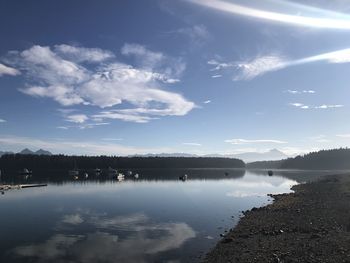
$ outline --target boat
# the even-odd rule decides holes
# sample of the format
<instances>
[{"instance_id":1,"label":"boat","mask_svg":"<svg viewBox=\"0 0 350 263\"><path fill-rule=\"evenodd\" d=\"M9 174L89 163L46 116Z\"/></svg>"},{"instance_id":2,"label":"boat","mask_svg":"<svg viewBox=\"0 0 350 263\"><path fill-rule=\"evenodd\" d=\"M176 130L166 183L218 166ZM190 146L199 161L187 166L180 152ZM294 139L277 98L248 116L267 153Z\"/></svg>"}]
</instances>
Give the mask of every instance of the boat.
<instances>
[{"instance_id":1,"label":"boat","mask_svg":"<svg viewBox=\"0 0 350 263\"><path fill-rule=\"evenodd\" d=\"M89 176L88 173L85 172L84 175L85 179L88 179Z\"/></svg>"},{"instance_id":2,"label":"boat","mask_svg":"<svg viewBox=\"0 0 350 263\"><path fill-rule=\"evenodd\" d=\"M118 181L121 181L125 179L125 175L121 173L118 173L117 178Z\"/></svg>"},{"instance_id":3,"label":"boat","mask_svg":"<svg viewBox=\"0 0 350 263\"><path fill-rule=\"evenodd\" d=\"M186 181L188 178L187 174L183 174L185 175L179 177L179 180Z\"/></svg>"},{"instance_id":4,"label":"boat","mask_svg":"<svg viewBox=\"0 0 350 263\"><path fill-rule=\"evenodd\" d=\"M73 176L74 181L75 180L78 180L80 178L77 176Z\"/></svg>"},{"instance_id":5,"label":"boat","mask_svg":"<svg viewBox=\"0 0 350 263\"><path fill-rule=\"evenodd\" d=\"M272 170L268 170L268 175L271 176L273 175L273 171Z\"/></svg>"},{"instance_id":6,"label":"boat","mask_svg":"<svg viewBox=\"0 0 350 263\"><path fill-rule=\"evenodd\" d=\"M137 172L135 175L134 173L134 178L137 179L139 178L139 174Z\"/></svg>"},{"instance_id":7,"label":"boat","mask_svg":"<svg viewBox=\"0 0 350 263\"><path fill-rule=\"evenodd\" d=\"M127 175L130 176L132 175L132 171L128 170L130 171L127 171Z\"/></svg>"},{"instance_id":8,"label":"boat","mask_svg":"<svg viewBox=\"0 0 350 263\"><path fill-rule=\"evenodd\" d=\"M32 171L31 171L26 168L24 168L21 172L20 170L20 175L28 176L32 175Z\"/></svg>"},{"instance_id":9,"label":"boat","mask_svg":"<svg viewBox=\"0 0 350 263\"><path fill-rule=\"evenodd\" d=\"M101 169L97 168L95 168L94 171L95 175L98 176L101 174Z\"/></svg>"}]
</instances>

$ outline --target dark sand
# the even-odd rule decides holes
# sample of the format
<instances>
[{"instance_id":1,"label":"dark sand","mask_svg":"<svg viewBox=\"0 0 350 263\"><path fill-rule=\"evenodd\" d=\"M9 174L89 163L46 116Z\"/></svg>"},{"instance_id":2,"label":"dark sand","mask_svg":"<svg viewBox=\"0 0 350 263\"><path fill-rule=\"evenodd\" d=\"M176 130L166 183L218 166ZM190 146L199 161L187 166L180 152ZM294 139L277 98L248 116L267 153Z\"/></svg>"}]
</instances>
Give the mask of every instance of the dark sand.
<instances>
[{"instance_id":1,"label":"dark sand","mask_svg":"<svg viewBox=\"0 0 350 263\"><path fill-rule=\"evenodd\" d=\"M350 262L350 175L335 175L325 177L319 181L295 186L291 188L296 192L290 194L272 195L275 200L273 204L260 208L254 208L244 214L237 226L225 236L207 256L204 262L328 262Z\"/></svg>"}]
</instances>

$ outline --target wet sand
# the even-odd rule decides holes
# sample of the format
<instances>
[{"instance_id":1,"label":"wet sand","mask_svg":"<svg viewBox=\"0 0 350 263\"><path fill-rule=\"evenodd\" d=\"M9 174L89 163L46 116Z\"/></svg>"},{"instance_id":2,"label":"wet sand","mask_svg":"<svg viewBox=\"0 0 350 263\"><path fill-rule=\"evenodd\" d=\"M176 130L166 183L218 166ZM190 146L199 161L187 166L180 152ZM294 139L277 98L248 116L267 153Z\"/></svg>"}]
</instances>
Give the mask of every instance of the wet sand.
<instances>
[{"instance_id":1,"label":"wet sand","mask_svg":"<svg viewBox=\"0 0 350 263\"><path fill-rule=\"evenodd\" d=\"M271 205L246 211L236 227L225 236L207 256L204 262L319 262L350 262L350 175L334 175L324 177L318 181L299 185L293 187L294 193L277 195L271 195L275 200Z\"/></svg>"}]
</instances>

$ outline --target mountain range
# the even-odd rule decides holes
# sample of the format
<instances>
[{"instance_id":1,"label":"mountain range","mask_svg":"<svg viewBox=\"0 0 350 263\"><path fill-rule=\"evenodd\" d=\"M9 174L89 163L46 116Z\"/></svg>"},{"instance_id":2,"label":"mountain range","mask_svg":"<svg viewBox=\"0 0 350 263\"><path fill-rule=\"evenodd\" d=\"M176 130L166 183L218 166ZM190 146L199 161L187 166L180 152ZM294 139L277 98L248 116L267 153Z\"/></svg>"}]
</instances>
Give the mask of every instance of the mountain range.
<instances>
[{"instance_id":1,"label":"mountain range","mask_svg":"<svg viewBox=\"0 0 350 263\"><path fill-rule=\"evenodd\" d=\"M249 152L237 154L213 154L201 155L182 153L169 153L153 154L135 155L133 156L142 157L207 157L228 158L234 158L243 160L246 163L260 161L268 161L266 160L272 161L285 159L289 157L289 156L280 151L276 149L274 149L264 152Z\"/></svg>"},{"instance_id":2,"label":"mountain range","mask_svg":"<svg viewBox=\"0 0 350 263\"><path fill-rule=\"evenodd\" d=\"M52 155L52 153L48 151L42 149L36 150L38 151L33 151L27 148L26 148L21 151L17 153L19 154L36 155ZM4 151L0 151L0 156L7 154L14 154L14 152Z\"/></svg>"}]
</instances>

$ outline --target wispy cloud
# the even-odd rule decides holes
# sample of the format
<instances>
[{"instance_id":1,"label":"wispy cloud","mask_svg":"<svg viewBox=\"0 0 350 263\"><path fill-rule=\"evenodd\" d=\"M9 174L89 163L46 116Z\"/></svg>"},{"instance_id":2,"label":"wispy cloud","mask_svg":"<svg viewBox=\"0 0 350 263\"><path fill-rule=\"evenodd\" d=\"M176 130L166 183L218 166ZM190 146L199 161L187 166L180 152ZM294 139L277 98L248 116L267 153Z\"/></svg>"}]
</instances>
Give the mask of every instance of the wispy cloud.
<instances>
[{"instance_id":1,"label":"wispy cloud","mask_svg":"<svg viewBox=\"0 0 350 263\"><path fill-rule=\"evenodd\" d=\"M288 142L279 140L265 139L258 139L254 140L242 139L228 139L230 140L225 140L225 142L235 145L252 144L262 143L269 144L285 144Z\"/></svg>"},{"instance_id":2,"label":"wispy cloud","mask_svg":"<svg viewBox=\"0 0 350 263\"><path fill-rule=\"evenodd\" d=\"M246 16L269 21L304 27L326 28L331 29L341 29L350 30L350 15L345 14L313 7L305 5L297 4L286 1L278 0L266 8L266 4L262 1L254 2L257 6L252 7L248 5L241 5L226 1L220 0L188 0L189 2L212 9L236 15ZM281 12L272 11L277 9Z\"/></svg>"},{"instance_id":3,"label":"wispy cloud","mask_svg":"<svg viewBox=\"0 0 350 263\"><path fill-rule=\"evenodd\" d=\"M182 143L183 145L190 146L201 146L203 145L199 143L189 142L186 142Z\"/></svg>"},{"instance_id":4,"label":"wispy cloud","mask_svg":"<svg viewBox=\"0 0 350 263\"><path fill-rule=\"evenodd\" d=\"M350 134L340 134L336 135L336 137L343 138L350 138Z\"/></svg>"},{"instance_id":5,"label":"wispy cloud","mask_svg":"<svg viewBox=\"0 0 350 263\"><path fill-rule=\"evenodd\" d=\"M124 139L122 138L103 138L100 140L107 141L121 141Z\"/></svg>"},{"instance_id":6,"label":"wispy cloud","mask_svg":"<svg viewBox=\"0 0 350 263\"><path fill-rule=\"evenodd\" d=\"M26 87L20 89L23 93L40 98L51 98L63 106L69 106L80 105L88 107L96 112L87 117L101 120L106 119L115 119L142 123L165 116L182 116L187 114L195 107L194 103L188 100L178 93L165 90L166 85L176 83L186 67L185 63L180 59L170 57L160 52L149 51L146 47L136 44L125 44L120 52L125 56L130 56L134 58L136 67L117 61L114 54L108 50L62 45L57 45L53 47L35 46L21 52L17 51L11 52L7 59L8 63L23 70L28 81ZM114 107L113 111L105 110L101 112L96 107L103 108ZM82 123L82 119L73 119L68 117L68 120ZM114 106L119 106L124 109L117 110Z\"/></svg>"},{"instance_id":7,"label":"wispy cloud","mask_svg":"<svg viewBox=\"0 0 350 263\"><path fill-rule=\"evenodd\" d=\"M294 66L323 61L330 64L349 63L350 61L350 49L343 49L332 52L324 53L300 59L293 60L281 55L277 54L263 55L259 55L254 58L243 61L227 62L222 62L215 60L211 60L207 62L214 67L210 71L217 71L228 70L233 71L233 80L237 81L242 80L250 80L263 75L267 73L284 69L289 67ZM312 91L306 91L305 93L312 93Z\"/></svg>"},{"instance_id":8,"label":"wispy cloud","mask_svg":"<svg viewBox=\"0 0 350 263\"><path fill-rule=\"evenodd\" d=\"M324 104L319 106L313 106L305 105L301 103L291 103L288 105L293 106L297 108L304 109L333 109L340 108L344 107L344 105L338 104L332 105L328 105Z\"/></svg>"},{"instance_id":9,"label":"wispy cloud","mask_svg":"<svg viewBox=\"0 0 350 263\"><path fill-rule=\"evenodd\" d=\"M2 119L0 119L0 123L3 123L8 122L6 120Z\"/></svg>"},{"instance_id":10,"label":"wispy cloud","mask_svg":"<svg viewBox=\"0 0 350 263\"><path fill-rule=\"evenodd\" d=\"M292 94L314 94L317 93L313 90L301 90L303 91L295 90L288 90L285 92Z\"/></svg>"},{"instance_id":11,"label":"wispy cloud","mask_svg":"<svg viewBox=\"0 0 350 263\"><path fill-rule=\"evenodd\" d=\"M211 103L211 100L207 100L202 103L207 104Z\"/></svg>"},{"instance_id":12,"label":"wispy cloud","mask_svg":"<svg viewBox=\"0 0 350 263\"><path fill-rule=\"evenodd\" d=\"M77 123L83 123L89 119L85 114L76 114L74 115L70 115L66 117L66 120L70 122Z\"/></svg>"},{"instance_id":13,"label":"wispy cloud","mask_svg":"<svg viewBox=\"0 0 350 263\"><path fill-rule=\"evenodd\" d=\"M175 31L172 32L176 33L181 34L188 37L193 45L197 45L196 46L204 44L209 38L210 40L210 34L206 27L203 25L195 25L191 27L181 28Z\"/></svg>"},{"instance_id":14,"label":"wispy cloud","mask_svg":"<svg viewBox=\"0 0 350 263\"><path fill-rule=\"evenodd\" d=\"M221 78L223 76L220 74L215 74L217 75L213 75L210 77L215 78Z\"/></svg>"},{"instance_id":15,"label":"wispy cloud","mask_svg":"<svg viewBox=\"0 0 350 263\"><path fill-rule=\"evenodd\" d=\"M0 77L4 75L9 75L13 76L20 75L20 71L14 68L12 68L3 64L0 63Z\"/></svg>"},{"instance_id":16,"label":"wispy cloud","mask_svg":"<svg viewBox=\"0 0 350 263\"><path fill-rule=\"evenodd\" d=\"M0 135L0 146L8 148L11 147L12 150L17 151L24 148L30 148L37 149L41 148L49 150L55 153L75 154L98 155L118 155L123 156L139 154L156 153L160 153L173 152L173 150L168 148L146 148L130 146L120 145L115 143L88 141L84 140L80 141L76 140L50 139L45 140L28 137L12 136Z\"/></svg>"}]
</instances>

